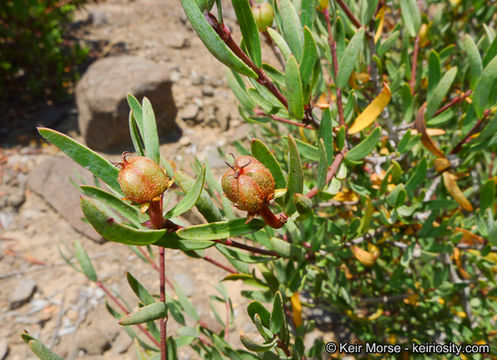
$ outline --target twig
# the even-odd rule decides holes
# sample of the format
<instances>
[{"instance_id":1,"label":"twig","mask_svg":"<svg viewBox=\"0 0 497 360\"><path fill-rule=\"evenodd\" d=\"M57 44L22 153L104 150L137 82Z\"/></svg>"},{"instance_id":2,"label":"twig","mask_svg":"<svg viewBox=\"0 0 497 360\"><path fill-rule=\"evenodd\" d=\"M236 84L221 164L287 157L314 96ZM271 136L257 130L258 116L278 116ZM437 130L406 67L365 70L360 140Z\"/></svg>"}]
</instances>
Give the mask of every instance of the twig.
<instances>
[{"instance_id":1,"label":"twig","mask_svg":"<svg viewBox=\"0 0 497 360\"><path fill-rule=\"evenodd\" d=\"M218 239L213 241L224 245L238 248L259 254L280 257L276 252L268 250L258 248L240 243L234 241L229 239L221 240Z\"/></svg>"},{"instance_id":2,"label":"twig","mask_svg":"<svg viewBox=\"0 0 497 360\"><path fill-rule=\"evenodd\" d=\"M357 28L360 28L362 25L358 19L355 16L350 9L343 1L344 0L336 0L336 3L340 6L347 16L351 21Z\"/></svg>"},{"instance_id":3,"label":"twig","mask_svg":"<svg viewBox=\"0 0 497 360\"><path fill-rule=\"evenodd\" d=\"M161 270L160 269L158 265L152 260L147 252L141 246L137 246L138 250L142 253L149 263L156 271L160 273ZM166 277L165 280L167 284L168 285L172 288L174 288L174 287L170 280Z\"/></svg>"},{"instance_id":4,"label":"twig","mask_svg":"<svg viewBox=\"0 0 497 360\"><path fill-rule=\"evenodd\" d=\"M338 170L340 165L344 158L344 154L340 151L336 156L334 160L328 169L326 180L326 184L328 184L335 175ZM318 190L317 185L306 194L307 198L311 198L313 197L317 194Z\"/></svg>"},{"instance_id":5,"label":"twig","mask_svg":"<svg viewBox=\"0 0 497 360\"><path fill-rule=\"evenodd\" d=\"M274 120L283 123L293 125L301 127L308 129L314 130L315 128L311 126L304 123L296 122L276 116L277 115L267 114L259 109L253 109L256 114L264 116L269 117Z\"/></svg>"},{"instance_id":6,"label":"twig","mask_svg":"<svg viewBox=\"0 0 497 360\"><path fill-rule=\"evenodd\" d=\"M340 126L345 126L345 122L344 117L342 99L342 95L340 87L336 85L336 81L338 73L338 62L336 48L336 43L334 39L331 27L330 15L328 9L325 9L323 13L326 20L328 32L328 40L331 51L332 57L333 67L333 71L335 79L336 90L337 104L339 116L339 122Z\"/></svg>"},{"instance_id":7,"label":"twig","mask_svg":"<svg viewBox=\"0 0 497 360\"><path fill-rule=\"evenodd\" d=\"M417 66L419 47L420 37L418 33L415 38L414 49L412 57L411 74L410 85L411 93L414 94L414 89L416 84L417 70Z\"/></svg>"},{"instance_id":8,"label":"twig","mask_svg":"<svg viewBox=\"0 0 497 360\"><path fill-rule=\"evenodd\" d=\"M234 274L238 273L237 271L229 267L222 264L208 256L204 256L203 259L208 262L230 273Z\"/></svg>"},{"instance_id":9,"label":"twig","mask_svg":"<svg viewBox=\"0 0 497 360\"><path fill-rule=\"evenodd\" d=\"M107 296L126 314L130 314L129 313L126 307L121 303L117 297L112 294L101 282L98 281L94 283L104 291ZM160 344L141 324L137 324L136 326L158 347L160 348Z\"/></svg>"},{"instance_id":10,"label":"twig","mask_svg":"<svg viewBox=\"0 0 497 360\"><path fill-rule=\"evenodd\" d=\"M486 109L481 119L479 119L465 137L459 141L455 147L454 147L450 153L451 154L457 154L461 149L464 144L469 141L472 135L476 133L482 124L491 113L491 109Z\"/></svg>"},{"instance_id":11,"label":"twig","mask_svg":"<svg viewBox=\"0 0 497 360\"><path fill-rule=\"evenodd\" d=\"M443 106L435 112L434 116L436 116L442 113L451 107L457 104L472 94L472 90L468 90L468 91L461 95L451 100L450 102Z\"/></svg>"}]
</instances>

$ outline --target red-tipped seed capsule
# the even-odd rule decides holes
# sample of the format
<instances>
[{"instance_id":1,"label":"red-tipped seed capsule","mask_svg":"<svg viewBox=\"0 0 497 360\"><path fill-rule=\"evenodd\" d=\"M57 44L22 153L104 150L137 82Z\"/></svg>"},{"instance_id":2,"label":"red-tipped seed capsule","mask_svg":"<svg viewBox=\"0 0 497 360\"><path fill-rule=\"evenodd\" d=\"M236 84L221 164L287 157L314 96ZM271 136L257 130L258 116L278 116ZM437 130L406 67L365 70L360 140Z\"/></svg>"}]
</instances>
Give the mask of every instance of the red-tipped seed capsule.
<instances>
[{"instance_id":1,"label":"red-tipped seed capsule","mask_svg":"<svg viewBox=\"0 0 497 360\"><path fill-rule=\"evenodd\" d=\"M159 165L148 157L138 156L128 160L123 153L123 161L119 164L122 168L118 175L118 181L124 194L128 200L138 204L150 202L164 193L170 185L169 179Z\"/></svg>"}]
</instances>

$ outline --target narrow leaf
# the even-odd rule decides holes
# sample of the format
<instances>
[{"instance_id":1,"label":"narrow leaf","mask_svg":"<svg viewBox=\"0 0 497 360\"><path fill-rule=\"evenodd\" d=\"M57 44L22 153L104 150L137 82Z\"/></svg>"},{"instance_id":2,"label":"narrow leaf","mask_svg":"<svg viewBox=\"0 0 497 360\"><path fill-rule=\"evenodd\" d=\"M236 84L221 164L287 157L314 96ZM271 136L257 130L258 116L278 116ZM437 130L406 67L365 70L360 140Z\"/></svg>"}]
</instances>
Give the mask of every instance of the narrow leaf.
<instances>
[{"instance_id":1,"label":"narrow leaf","mask_svg":"<svg viewBox=\"0 0 497 360\"><path fill-rule=\"evenodd\" d=\"M222 239L244 235L257 231L265 225L264 221L257 219L252 220L249 224L245 224L246 219L240 217L239 219L192 226L178 230L177 234L180 238L190 240L211 240Z\"/></svg>"},{"instance_id":2,"label":"narrow leaf","mask_svg":"<svg viewBox=\"0 0 497 360\"><path fill-rule=\"evenodd\" d=\"M312 33L307 26L304 29L304 46L302 62L301 61L300 69L301 79L305 87L312 81L312 74L314 67L314 65L318 57L318 53L316 44L314 39Z\"/></svg>"},{"instance_id":3,"label":"narrow leaf","mask_svg":"<svg viewBox=\"0 0 497 360\"><path fill-rule=\"evenodd\" d=\"M354 121L352 125L348 130L348 134L353 134L357 133L361 131L368 126L373 123L390 101L391 97L391 93L390 89L386 83L383 83L384 87L380 93L361 113Z\"/></svg>"},{"instance_id":4,"label":"narrow leaf","mask_svg":"<svg viewBox=\"0 0 497 360\"><path fill-rule=\"evenodd\" d=\"M255 314L259 315L260 318L264 327L269 328L270 318L270 314L268 310L260 303L257 301L252 301L247 307L247 312L250 318L250 319L254 320Z\"/></svg>"},{"instance_id":5,"label":"narrow leaf","mask_svg":"<svg viewBox=\"0 0 497 360\"><path fill-rule=\"evenodd\" d=\"M290 57L291 53L292 53L290 48L285 40L278 32L271 28L267 28L267 31L271 38L280 50L285 60L285 61Z\"/></svg>"},{"instance_id":6,"label":"narrow leaf","mask_svg":"<svg viewBox=\"0 0 497 360\"><path fill-rule=\"evenodd\" d=\"M147 156L158 164L160 163L159 141L155 116L153 111L152 106L148 98L144 97L142 106L143 112L143 139Z\"/></svg>"},{"instance_id":7,"label":"narrow leaf","mask_svg":"<svg viewBox=\"0 0 497 360\"><path fill-rule=\"evenodd\" d=\"M253 139L251 142L251 151L253 156L258 160L266 167L268 168L273 176L275 183L276 188L286 188L286 180L282 169L279 163L274 155L267 147L263 142L258 139Z\"/></svg>"},{"instance_id":8,"label":"narrow leaf","mask_svg":"<svg viewBox=\"0 0 497 360\"><path fill-rule=\"evenodd\" d=\"M54 353L47 347L37 339L33 337L25 330L21 336L23 340L24 340L31 350L39 359L44 360L65 360L58 355Z\"/></svg>"},{"instance_id":9,"label":"narrow leaf","mask_svg":"<svg viewBox=\"0 0 497 360\"><path fill-rule=\"evenodd\" d=\"M489 62L482 72L480 77L475 87L473 98L473 106L475 111L479 118L483 117L483 113L488 107L492 106L495 99L491 99L490 96L492 92L491 90L496 82L497 80L497 55L493 60Z\"/></svg>"},{"instance_id":10,"label":"narrow leaf","mask_svg":"<svg viewBox=\"0 0 497 360\"><path fill-rule=\"evenodd\" d=\"M303 52L303 35L299 17L296 10L294 6L290 0L280 0L280 10L282 30L285 39L297 60L300 62L302 58Z\"/></svg>"},{"instance_id":11,"label":"narrow leaf","mask_svg":"<svg viewBox=\"0 0 497 360\"><path fill-rule=\"evenodd\" d=\"M444 184L447 190L451 195L464 210L469 211L473 211L473 207L466 197L464 195L458 185L457 186L456 177L446 170L443 174L443 178Z\"/></svg>"},{"instance_id":12,"label":"narrow leaf","mask_svg":"<svg viewBox=\"0 0 497 360\"><path fill-rule=\"evenodd\" d=\"M414 124L416 131L421 134L421 140L425 147L433 154L438 157L445 157L444 153L437 147L427 132L425 121L425 117L424 115L426 107L426 102L419 110L416 118Z\"/></svg>"},{"instance_id":13,"label":"narrow leaf","mask_svg":"<svg viewBox=\"0 0 497 360\"><path fill-rule=\"evenodd\" d=\"M356 161L360 160L369 154L376 146L381 136L381 127L376 127L366 139L365 139L345 154L345 158L349 160Z\"/></svg>"},{"instance_id":14,"label":"narrow leaf","mask_svg":"<svg viewBox=\"0 0 497 360\"><path fill-rule=\"evenodd\" d=\"M286 64L285 71L286 96L288 103L288 108L290 116L296 119L302 119L304 115L304 103L303 94L302 83L300 75L299 66L294 56L290 56Z\"/></svg>"},{"instance_id":15,"label":"narrow leaf","mask_svg":"<svg viewBox=\"0 0 497 360\"><path fill-rule=\"evenodd\" d=\"M303 193L303 171L302 162L298 150L297 146L294 139L292 135L288 135L289 161L288 189L285 199L286 208L285 209L287 215L291 215L296 209L293 200L293 195L296 193Z\"/></svg>"},{"instance_id":16,"label":"narrow leaf","mask_svg":"<svg viewBox=\"0 0 497 360\"><path fill-rule=\"evenodd\" d=\"M136 311L126 315L119 322L120 325L126 326L140 324L147 322L165 318L167 315L167 307L166 303L161 302L157 302L140 308Z\"/></svg>"},{"instance_id":17,"label":"narrow leaf","mask_svg":"<svg viewBox=\"0 0 497 360\"><path fill-rule=\"evenodd\" d=\"M318 169L317 186L319 190L323 190L326 185L326 181L328 166L328 162L327 158L326 151L323 139L319 139L319 160Z\"/></svg>"},{"instance_id":18,"label":"narrow leaf","mask_svg":"<svg viewBox=\"0 0 497 360\"><path fill-rule=\"evenodd\" d=\"M233 93L240 103L247 109L252 109L256 107L254 103L250 98L247 93L247 91L240 76L236 73L230 70L226 70L226 75L228 83Z\"/></svg>"},{"instance_id":19,"label":"narrow leaf","mask_svg":"<svg viewBox=\"0 0 497 360\"><path fill-rule=\"evenodd\" d=\"M257 74L244 63L232 52L207 21L194 0L181 0L182 6L189 21L196 32L208 50L221 62L235 71L250 77L257 78Z\"/></svg>"},{"instance_id":20,"label":"narrow leaf","mask_svg":"<svg viewBox=\"0 0 497 360\"><path fill-rule=\"evenodd\" d=\"M172 209L166 214L166 218L173 218L178 216L186 212L192 208L197 202L200 196L204 186L205 178L205 174L206 170L203 164L202 169L195 182L189 191L186 192L186 196Z\"/></svg>"},{"instance_id":21,"label":"narrow leaf","mask_svg":"<svg viewBox=\"0 0 497 360\"><path fill-rule=\"evenodd\" d=\"M250 5L249 0L232 0L232 4L237 18L246 48L250 57L257 67L260 68L262 63L261 56L261 51L259 33Z\"/></svg>"},{"instance_id":22,"label":"narrow leaf","mask_svg":"<svg viewBox=\"0 0 497 360\"><path fill-rule=\"evenodd\" d=\"M401 11L403 20L406 25L408 32L414 38L417 34L421 25L421 17L420 10L417 4L417 0L400 0Z\"/></svg>"},{"instance_id":23,"label":"narrow leaf","mask_svg":"<svg viewBox=\"0 0 497 360\"><path fill-rule=\"evenodd\" d=\"M364 37L364 28L361 27L354 35L344 51L344 53L339 62L339 68L337 77L336 82L337 87L344 88L347 83L352 72L361 50Z\"/></svg>"},{"instance_id":24,"label":"narrow leaf","mask_svg":"<svg viewBox=\"0 0 497 360\"><path fill-rule=\"evenodd\" d=\"M244 335L240 335L240 339L242 343L248 350L256 352L266 352L268 351L276 345L278 339L276 336L271 342L267 343L260 344L255 342L248 337Z\"/></svg>"},{"instance_id":25,"label":"narrow leaf","mask_svg":"<svg viewBox=\"0 0 497 360\"><path fill-rule=\"evenodd\" d=\"M80 201L83 212L85 216L98 233L108 240L129 245L145 245L154 243L158 240L165 234L166 230L138 230L117 222L99 206L95 200L82 196Z\"/></svg>"},{"instance_id":26,"label":"narrow leaf","mask_svg":"<svg viewBox=\"0 0 497 360\"><path fill-rule=\"evenodd\" d=\"M469 34L466 34L462 41L464 46L464 50L468 57L470 68L470 78L471 88L473 89L480 76L483 66L481 57L477 46L472 38Z\"/></svg>"},{"instance_id":27,"label":"narrow leaf","mask_svg":"<svg viewBox=\"0 0 497 360\"><path fill-rule=\"evenodd\" d=\"M117 180L119 170L109 162L93 151L68 136L54 130L40 127L38 130L41 136L61 150L77 163L94 174L96 176L104 181L110 188L119 193L122 194L120 186Z\"/></svg>"},{"instance_id":28,"label":"narrow leaf","mask_svg":"<svg viewBox=\"0 0 497 360\"><path fill-rule=\"evenodd\" d=\"M90 280L96 282L97 280L97 275L94 268L88 255L81 245L78 239L74 241L75 256L80 265L83 272Z\"/></svg>"},{"instance_id":29,"label":"narrow leaf","mask_svg":"<svg viewBox=\"0 0 497 360\"><path fill-rule=\"evenodd\" d=\"M431 118L439 107L445 97L451 86L457 74L457 67L453 67L448 71L446 72L437 85L433 90L428 100L425 117L427 118Z\"/></svg>"},{"instance_id":30,"label":"narrow leaf","mask_svg":"<svg viewBox=\"0 0 497 360\"><path fill-rule=\"evenodd\" d=\"M174 282L174 289L176 294L178 298L178 300L181 306L188 315L191 318L196 321L197 321L201 318L200 317L194 306L191 303L188 298L185 294L180 286L177 282Z\"/></svg>"}]
</instances>

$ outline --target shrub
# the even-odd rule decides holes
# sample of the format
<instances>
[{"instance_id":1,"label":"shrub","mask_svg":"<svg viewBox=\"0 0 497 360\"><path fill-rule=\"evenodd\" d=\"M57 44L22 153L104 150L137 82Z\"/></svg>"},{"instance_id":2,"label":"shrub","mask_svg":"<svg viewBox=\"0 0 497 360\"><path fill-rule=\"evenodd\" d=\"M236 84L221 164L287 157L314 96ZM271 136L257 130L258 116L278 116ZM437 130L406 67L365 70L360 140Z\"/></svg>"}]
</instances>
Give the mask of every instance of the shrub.
<instances>
[{"instance_id":1,"label":"shrub","mask_svg":"<svg viewBox=\"0 0 497 360\"><path fill-rule=\"evenodd\" d=\"M178 249L191 256L209 261L202 250L213 246L233 264L223 281L241 281L255 288L242 294L251 300L246 313L262 337L258 340L242 336L243 351L223 341L224 332L216 333L205 326L179 287L175 288L177 301L160 292L167 309L142 289L133 277L128 280L145 307L121 320L125 325L146 321L158 344L160 335L151 321L169 314L181 323L176 311L180 307L197 325L180 329L178 337L167 338L167 357L174 360L176 347L188 343L205 359L316 359L338 351L329 337L304 346L305 336L324 321L311 315L313 310L335 315L351 334L341 334L334 323L335 337L360 342L352 350L365 343L392 344L386 348L363 348L357 357L374 358L433 358L439 349L419 351L415 344L477 344L471 358L480 359L496 351L496 288L497 220L495 151L497 146L497 85L497 40L491 26L495 18L495 6L465 0L446 2L426 1L421 7L415 0L383 1L272 1L275 27L262 28L281 65L262 63L260 35L248 0L232 0L243 38L241 44L234 41L218 7L217 15L201 11L193 0L181 0L186 15L209 51L228 67L227 79L240 104L240 115L253 125L254 140L235 143L241 157L236 156L223 180L223 189L205 164L195 163L196 179L174 169L159 154L151 104L145 98L142 105L130 95L130 127L136 152L164 165L186 195L163 217L160 198L150 203L147 223L136 207L119 199L121 190L117 182L117 169L88 149L52 130L40 129L41 134L109 185L110 192L84 185L81 204L88 221L109 240L135 246L159 246L161 260L165 249ZM174 218L196 206L206 223L182 228ZM78 243L75 254L84 273L95 282L97 277ZM247 218L240 218L226 197L216 200L223 190L239 209L247 212ZM215 299L231 305L222 284ZM120 221L106 210L109 205L125 219ZM141 342L142 348L157 352Z\"/></svg>"},{"instance_id":2,"label":"shrub","mask_svg":"<svg viewBox=\"0 0 497 360\"><path fill-rule=\"evenodd\" d=\"M86 2L86 0L46 0L42 1L34 0L5 0L0 3L0 51L2 55L0 61L0 92L6 94L8 100L20 96L25 101L32 100L37 97L55 98L65 93L76 77L76 65L82 62L87 51L64 35L66 28L74 10Z\"/></svg>"}]
</instances>

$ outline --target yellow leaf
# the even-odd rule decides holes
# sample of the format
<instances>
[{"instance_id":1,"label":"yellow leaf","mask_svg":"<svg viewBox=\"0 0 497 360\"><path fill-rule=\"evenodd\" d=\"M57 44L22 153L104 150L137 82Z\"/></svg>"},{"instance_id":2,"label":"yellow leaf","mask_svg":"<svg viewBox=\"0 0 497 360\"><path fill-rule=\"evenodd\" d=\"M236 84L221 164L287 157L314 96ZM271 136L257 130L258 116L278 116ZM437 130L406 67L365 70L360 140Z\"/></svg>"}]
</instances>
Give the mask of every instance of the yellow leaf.
<instances>
[{"instance_id":1,"label":"yellow leaf","mask_svg":"<svg viewBox=\"0 0 497 360\"><path fill-rule=\"evenodd\" d=\"M434 160L434 163L436 171L443 171L450 167L450 161L444 157L439 157Z\"/></svg>"},{"instance_id":2,"label":"yellow leaf","mask_svg":"<svg viewBox=\"0 0 497 360\"><path fill-rule=\"evenodd\" d=\"M367 247L368 251L376 258L378 258L380 255L381 254L379 248L374 244L368 242Z\"/></svg>"},{"instance_id":3,"label":"yellow leaf","mask_svg":"<svg viewBox=\"0 0 497 360\"><path fill-rule=\"evenodd\" d=\"M456 177L446 170L443 174L443 179L445 186L447 190L461 207L465 210L469 211L473 211L473 207L464 195L459 187L455 181Z\"/></svg>"},{"instance_id":4,"label":"yellow leaf","mask_svg":"<svg viewBox=\"0 0 497 360\"><path fill-rule=\"evenodd\" d=\"M425 102L419 110L416 118L414 124L415 129L421 134L421 140L425 147L433 154L438 157L445 157L444 153L437 147L427 132L424 116L426 108L426 104Z\"/></svg>"},{"instance_id":5,"label":"yellow leaf","mask_svg":"<svg viewBox=\"0 0 497 360\"><path fill-rule=\"evenodd\" d=\"M291 296L292 312L292 316L294 324L296 328L300 327L303 323L302 312L302 307L299 296L298 292L296 292Z\"/></svg>"},{"instance_id":6,"label":"yellow leaf","mask_svg":"<svg viewBox=\"0 0 497 360\"><path fill-rule=\"evenodd\" d=\"M457 231L462 233L463 235L461 242L470 245L474 245L475 243L476 242L480 244L485 244L485 240L479 236L465 229L458 227L453 228Z\"/></svg>"},{"instance_id":7,"label":"yellow leaf","mask_svg":"<svg viewBox=\"0 0 497 360\"><path fill-rule=\"evenodd\" d=\"M373 266L375 263L377 258L374 255L369 252L358 247L354 245L350 248L353 254L360 263L368 267Z\"/></svg>"},{"instance_id":8,"label":"yellow leaf","mask_svg":"<svg viewBox=\"0 0 497 360\"><path fill-rule=\"evenodd\" d=\"M380 20L379 23L377 31L374 38L374 42L377 43L382 34L386 7L387 6L383 5L378 12L376 18Z\"/></svg>"},{"instance_id":9,"label":"yellow leaf","mask_svg":"<svg viewBox=\"0 0 497 360\"><path fill-rule=\"evenodd\" d=\"M426 132L428 136L437 136L446 134L445 130L436 128L426 128ZM412 129L411 131L411 135L417 135L418 133L419 132L415 129Z\"/></svg>"},{"instance_id":10,"label":"yellow leaf","mask_svg":"<svg viewBox=\"0 0 497 360\"><path fill-rule=\"evenodd\" d=\"M349 134L354 134L359 132L374 122L389 102L391 98L391 93L390 89L386 83L383 83L384 87L380 93L364 110L356 119L348 131Z\"/></svg>"},{"instance_id":11,"label":"yellow leaf","mask_svg":"<svg viewBox=\"0 0 497 360\"><path fill-rule=\"evenodd\" d=\"M323 93L319 98L317 102L316 101L316 106L320 108L321 109L325 109L330 107L330 105L328 101L327 100L327 94L325 93Z\"/></svg>"}]
</instances>

